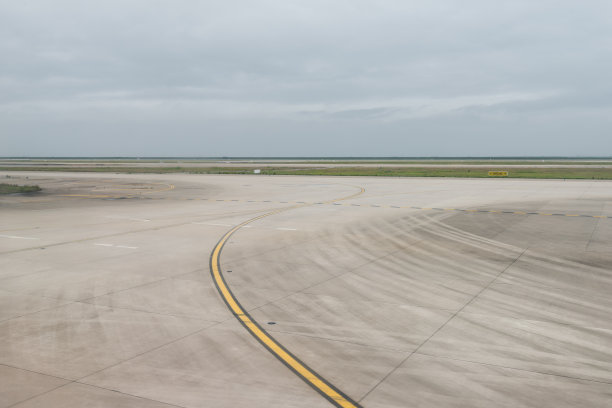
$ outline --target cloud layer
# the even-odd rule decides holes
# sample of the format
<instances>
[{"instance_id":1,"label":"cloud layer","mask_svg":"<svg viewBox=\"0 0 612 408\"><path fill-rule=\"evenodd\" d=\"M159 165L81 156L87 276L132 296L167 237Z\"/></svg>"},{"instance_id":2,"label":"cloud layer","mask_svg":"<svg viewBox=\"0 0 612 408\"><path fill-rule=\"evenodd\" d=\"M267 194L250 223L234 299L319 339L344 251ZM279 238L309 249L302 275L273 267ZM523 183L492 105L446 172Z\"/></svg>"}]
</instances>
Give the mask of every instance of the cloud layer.
<instances>
[{"instance_id":1,"label":"cloud layer","mask_svg":"<svg viewBox=\"0 0 612 408\"><path fill-rule=\"evenodd\" d=\"M609 1L429 1L154 1L93 1L13 1L0 3L0 156L170 156L279 156L612 155L612 7Z\"/></svg>"}]
</instances>

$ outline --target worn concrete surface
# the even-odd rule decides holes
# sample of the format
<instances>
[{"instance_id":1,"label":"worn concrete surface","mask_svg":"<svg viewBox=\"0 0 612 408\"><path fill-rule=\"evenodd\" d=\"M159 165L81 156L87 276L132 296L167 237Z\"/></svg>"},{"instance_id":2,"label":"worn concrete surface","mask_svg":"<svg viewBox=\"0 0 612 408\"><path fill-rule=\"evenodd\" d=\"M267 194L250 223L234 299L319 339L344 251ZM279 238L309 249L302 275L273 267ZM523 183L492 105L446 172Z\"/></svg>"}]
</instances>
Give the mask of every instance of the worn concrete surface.
<instances>
[{"instance_id":1,"label":"worn concrete surface","mask_svg":"<svg viewBox=\"0 0 612 408\"><path fill-rule=\"evenodd\" d=\"M241 303L275 338L317 372L365 407L610 407L612 401L612 182L582 181L349 178L239 176L24 173L10 173L12 182L37 184L45 189L41 194L0 196L0 407L325 407L331 405L278 361L235 320L220 297L209 275L209 255L221 236L234 225L274 209L310 203L254 222L233 235L220 257L225 279ZM328 202L361 191L365 192L347 201Z\"/></svg>"}]
</instances>

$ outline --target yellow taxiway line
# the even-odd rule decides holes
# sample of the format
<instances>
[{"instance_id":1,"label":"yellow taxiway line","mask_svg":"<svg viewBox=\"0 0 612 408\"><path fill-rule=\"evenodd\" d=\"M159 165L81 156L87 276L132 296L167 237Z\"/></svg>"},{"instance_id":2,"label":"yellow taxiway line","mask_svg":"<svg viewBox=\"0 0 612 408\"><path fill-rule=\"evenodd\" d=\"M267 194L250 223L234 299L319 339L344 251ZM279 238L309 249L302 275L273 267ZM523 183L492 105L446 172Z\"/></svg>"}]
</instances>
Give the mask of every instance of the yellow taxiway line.
<instances>
[{"instance_id":1,"label":"yellow taxiway line","mask_svg":"<svg viewBox=\"0 0 612 408\"><path fill-rule=\"evenodd\" d=\"M288 210L307 206L313 204L303 204L276 210L248 220L232 228L222 237L213 250L210 259L210 269L213 280L221 296L228 307L241 324L271 353L297 375L336 407L349 408L358 408L361 406L333 385L295 356L258 324L241 305L228 286L221 271L220 256L224 245L235 232L248 224L263 218ZM327 202L346 200L361 194L365 191L362 187L358 194Z\"/></svg>"}]
</instances>

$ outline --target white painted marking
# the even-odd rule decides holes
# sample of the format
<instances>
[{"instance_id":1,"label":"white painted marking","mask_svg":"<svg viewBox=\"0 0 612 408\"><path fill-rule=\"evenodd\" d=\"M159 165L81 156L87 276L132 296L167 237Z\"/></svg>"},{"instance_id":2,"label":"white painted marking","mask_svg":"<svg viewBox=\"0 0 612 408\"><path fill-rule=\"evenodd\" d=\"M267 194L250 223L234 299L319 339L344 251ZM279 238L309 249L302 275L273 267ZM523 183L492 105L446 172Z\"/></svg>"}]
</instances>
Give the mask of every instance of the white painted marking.
<instances>
[{"instance_id":1,"label":"white painted marking","mask_svg":"<svg viewBox=\"0 0 612 408\"><path fill-rule=\"evenodd\" d=\"M275 229L279 230L294 231L298 230L295 228L290 228L278 227Z\"/></svg>"},{"instance_id":2,"label":"white painted marking","mask_svg":"<svg viewBox=\"0 0 612 408\"><path fill-rule=\"evenodd\" d=\"M41 238L27 237L26 237L7 235L0 235L0 237L4 238L13 239L18 239L33 240L37 240Z\"/></svg>"},{"instance_id":3,"label":"white painted marking","mask_svg":"<svg viewBox=\"0 0 612 408\"><path fill-rule=\"evenodd\" d=\"M231 227L233 225L229 224L214 223L198 222L194 222L191 224L200 225L217 226Z\"/></svg>"},{"instance_id":4,"label":"white painted marking","mask_svg":"<svg viewBox=\"0 0 612 408\"><path fill-rule=\"evenodd\" d=\"M131 249L136 249L139 247L130 246L118 245L102 243L97 243L93 245L99 246L120 248Z\"/></svg>"},{"instance_id":5,"label":"white painted marking","mask_svg":"<svg viewBox=\"0 0 612 408\"><path fill-rule=\"evenodd\" d=\"M149 222L152 220L148 219L137 218L131 217L113 216L106 216L106 218L117 219L131 220L136 221L145 222Z\"/></svg>"}]
</instances>

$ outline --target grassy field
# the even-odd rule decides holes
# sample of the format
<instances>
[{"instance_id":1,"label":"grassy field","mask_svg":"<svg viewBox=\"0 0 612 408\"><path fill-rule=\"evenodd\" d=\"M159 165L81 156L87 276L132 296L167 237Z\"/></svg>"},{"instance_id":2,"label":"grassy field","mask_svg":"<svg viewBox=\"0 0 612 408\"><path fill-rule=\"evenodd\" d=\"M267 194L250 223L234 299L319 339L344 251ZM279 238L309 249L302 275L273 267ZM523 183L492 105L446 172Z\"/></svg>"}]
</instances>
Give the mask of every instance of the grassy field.
<instances>
[{"instance_id":1,"label":"grassy field","mask_svg":"<svg viewBox=\"0 0 612 408\"><path fill-rule=\"evenodd\" d=\"M264 174L297 174L320 175L351 176L372 176L395 177L454 177L477 178L489 178L488 171L507 170L499 167L484 168L480 167L471 168L433 167L337 167L339 168L293 170L277 169L266 170ZM612 179L612 168L514 168L509 170L509 178L563 179Z\"/></svg>"},{"instance_id":2,"label":"grassy field","mask_svg":"<svg viewBox=\"0 0 612 408\"><path fill-rule=\"evenodd\" d=\"M605 164L612 164L609 160L603 160L598 161L588 160L539 160L535 159L531 160L501 160L497 159L487 160L473 160L467 159L463 160L435 160L376 160L370 162L377 164L393 164L397 165L408 164L425 164L430 165L434 164L445 165L489 165L493 166L506 165L570 165L593 166ZM326 162L328 163L354 165L368 163L371 161L365 160L335 160ZM298 164L304 163L315 164L323 164L327 161L295 161L291 163Z\"/></svg>"},{"instance_id":3,"label":"grassy field","mask_svg":"<svg viewBox=\"0 0 612 408\"><path fill-rule=\"evenodd\" d=\"M0 183L0 194L26 193L36 192L42 189L38 186L22 186L11 184Z\"/></svg>"},{"instance_id":4,"label":"grassy field","mask_svg":"<svg viewBox=\"0 0 612 408\"><path fill-rule=\"evenodd\" d=\"M258 166L248 167L217 167L213 166L191 167L174 166L170 167L116 167L112 166L80 167L50 167L46 166L0 167L0 171L57 171L62 172L143 173L160 174L173 173L210 174L252 174L254 169L261 169L261 174L272 175L314 175L337 176L368 176L391 177L451 177L488 178L488 171L501 170L509 170L509 178L560 179L589 179L608 180L612 179L612 168L605 168L561 167L557 168L539 167L529 167L506 169L502 166L480 167L370 167L351 166L311 168L295 166L291 167Z\"/></svg>"}]
</instances>

